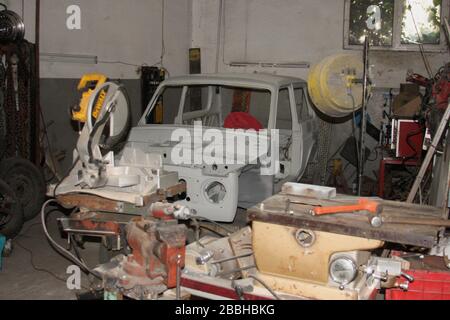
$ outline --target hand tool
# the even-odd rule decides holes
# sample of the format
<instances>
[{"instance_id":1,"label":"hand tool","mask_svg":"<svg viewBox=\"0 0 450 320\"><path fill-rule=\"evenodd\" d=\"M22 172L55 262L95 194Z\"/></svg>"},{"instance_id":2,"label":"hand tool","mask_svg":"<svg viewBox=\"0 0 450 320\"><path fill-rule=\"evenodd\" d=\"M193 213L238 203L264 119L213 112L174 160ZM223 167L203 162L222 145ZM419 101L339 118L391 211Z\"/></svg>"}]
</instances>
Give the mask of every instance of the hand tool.
<instances>
[{"instance_id":1,"label":"hand tool","mask_svg":"<svg viewBox=\"0 0 450 320\"><path fill-rule=\"evenodd\" d=\"M374 201L371 201L367 199L360 199L357 204L351 205L336 206L322 207L316 207L309 212L314 216L319 216L332 214L343 213L352 213L362 211L368 212L372 214L377 215L381 214L383 208L380 204Z\"/></svg>"}]
</instances>

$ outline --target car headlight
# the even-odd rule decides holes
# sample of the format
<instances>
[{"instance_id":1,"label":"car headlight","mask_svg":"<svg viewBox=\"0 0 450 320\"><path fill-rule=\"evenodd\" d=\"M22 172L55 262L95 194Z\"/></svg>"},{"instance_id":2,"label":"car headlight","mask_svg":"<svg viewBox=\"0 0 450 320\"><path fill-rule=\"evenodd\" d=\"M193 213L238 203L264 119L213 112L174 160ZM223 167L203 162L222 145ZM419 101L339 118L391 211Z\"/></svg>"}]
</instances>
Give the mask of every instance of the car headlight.
<instances>
[{"instance_id":1,"label":"car headlight","mask_svg":"<svg viewBox=\"0 0 450 320\"><path fill-rule=\"evenodd\" d=\"M205 194L207 199L211 202L215 204L217 204L221 203L224 199L226 195L226 190L225 186L221 183L217 181L215 181L211 183L205 188Z\"/></svg>"},{"instance_id":2,"label":"car headlight","mask_svg":"<svg viewBox=\"0 0 450 320\"><path fill-rule=\"evenodd\" d=\"M334 259L330 264L329 272L331 279L342 287L349 284L354 281L356 277L358 272L356 264L351 258L347 257L339 257Z\"/></svg>"}]
</instances>

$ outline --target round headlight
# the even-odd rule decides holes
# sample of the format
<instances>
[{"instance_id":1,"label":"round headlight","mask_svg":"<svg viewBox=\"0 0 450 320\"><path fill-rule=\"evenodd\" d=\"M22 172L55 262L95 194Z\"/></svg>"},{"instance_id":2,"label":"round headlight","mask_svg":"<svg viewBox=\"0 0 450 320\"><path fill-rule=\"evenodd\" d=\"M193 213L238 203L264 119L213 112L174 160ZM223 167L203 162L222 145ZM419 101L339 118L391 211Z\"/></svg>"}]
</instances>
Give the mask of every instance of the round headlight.
<instances>
[{"instance_id":1,"label":"round headlight","mask_svg":"<svg viewBox=\"0 0 450 320\"><path fill-rule=\"evenodd\" d=\"M221 183L216 181L211 183L205 188L205 192L207 199L211 202L215 204L217 204L221 203L224 199L226 195L226 191L227 193L225 186Z\"/></svg>"},{"instance_id":2,"label":"round headlight","mask_svg":"<svg viewBox=\"0 0 450 320\"><path fill-rule=\"evenodd\" d=\"M329 273L332 280L337 283L341 286L347 285L354 281L357 275L357 267L355 262L351 258L347 257L339 257L332 261L330 265Z\"/></svg>"}]
</instances>

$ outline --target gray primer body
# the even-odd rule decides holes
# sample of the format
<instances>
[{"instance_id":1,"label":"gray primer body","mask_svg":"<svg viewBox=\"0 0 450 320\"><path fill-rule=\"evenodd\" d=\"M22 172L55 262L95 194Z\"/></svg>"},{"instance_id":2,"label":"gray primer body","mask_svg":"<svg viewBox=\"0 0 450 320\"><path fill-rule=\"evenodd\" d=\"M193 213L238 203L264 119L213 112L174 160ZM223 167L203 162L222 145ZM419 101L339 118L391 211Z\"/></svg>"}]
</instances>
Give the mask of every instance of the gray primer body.
<instances>
[{"instance_id":1,"label":"gray primer body","mask_svg":"<svg viewBox=\"0 0 450 320\"><path fill-rule=\"evenodd\" d=\"M175 171L187 184L187 192L188 200L183 200L182 204L196 210L199 215L217 221L230 222L234 220L237 207L249 208L281 190L281 186L286 182L299 180L305 171L308 162L314 154L318 133L316 122L316 116L311 106L307 93L306 82L300 79L263 74L211 74L209 75L194 75L172 78L162 83L137 127L133 128L128 140L134 147L143 148L148 152L160 153L163 157L164 169L168 171ZM211 165L175 165L171 160L171 151L175 142L171 140L171 134L175 129L182 128L192 132L193 128L183 117L183 96L179 107L178 114L173 125L160 125L146 124L146 116L155 106L160 95L166 87L181 87L194 85L203 86L224 86L243 89L269 90L271 95L270 112L267 129L276 129L278 100L278 94L281 89L288 89L292 115L292 130L280 130L280 148L288 147L289 159L280 159L281 164L284 168L283 172L275 175L261 175L259 168L245 165L218 165L215 171ZM211 183L217 181L224 185L226 192L224 199L219 203L212 203L208 198L204 189ZM304 102L304 107L308 109L309 119L302 119L297 111L294 88L303 90ZM210 126L223 131L223 118L216 126ZM197 120L208 117L208 113L204 113ZM220 101L221 97L215 97Z\"/></svg>"},{"instance_id":2,"label":"gray primer body","mask_svg":"<svg viewBox=\"0 0 450 320\"><path fill-rule=\"evenodd\" d=\"M186 199L178 202L195 210L198 216L221 222L233 222L238 207L248 208L279 192L285 182L298 181L304 173L307 163L314 154L318 133L315 114L310 104L305 83L302 79L262 74L212 74L210 75L195 75L172 78L163 82L157 90L142 118L131 131L122 152L108 156L110 160L104 172L107 178L105 185L92 189L80 186L78 175L81 168L80 162L75 166L72 172L58 188L57 194L77 193L85 193L130 203L136 206L142 205L144 196L161 188L172 185L180 180L185 180L187 187ZM277 129L277 112L280 89L286 95L285 102L291 112L283 115L290 127L279 131L280 172L270 175L261 175L261 167L247 163L209 165L205 163L197 164L178 164L172 160L172 151L180 142L173 139L173 132L178 129L182 129L194 136L193 121L202 121L204 130L211 128L224 133L230 131L223 128L223 116L215 117L215 122L208 121L205 126L205 119L210 119L222 112L222 87L246 90L263 90L269 93L267 130ZM167 87L183 88L177 114L173 124L158 125L146 123L147 117L156 105ZM185 112L186 93L189 86L202 86L208 88L208 107L215 101L216 107L194 112ZM215 201L209 197L206 190L212 186L216 186L212 191L221 193L220 201ZM235 132L236 137L243 135L248 136L248 132ZM296 101L296 92L301 93L302 101ZM203 148L215 142L202 141ZM306 108L300 115L298 111L299 106ZM217 183L224 187L217 191ZM252 108L260 107L256 102Z\"/></svg>"}]
</instances>

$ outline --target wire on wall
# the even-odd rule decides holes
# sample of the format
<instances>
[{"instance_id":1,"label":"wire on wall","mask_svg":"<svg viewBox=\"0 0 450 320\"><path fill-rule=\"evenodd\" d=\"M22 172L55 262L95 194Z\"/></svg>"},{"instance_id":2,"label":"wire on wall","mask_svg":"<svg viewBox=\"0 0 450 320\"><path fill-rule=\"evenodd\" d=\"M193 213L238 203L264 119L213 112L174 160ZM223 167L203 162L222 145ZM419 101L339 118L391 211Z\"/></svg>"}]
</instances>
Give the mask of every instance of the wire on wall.
<instances>
[{"instance_id":1,"label":"wire on wall","mask_svg":"<svg viewBox=\"0 0 450 320\"><path fill-rule=\"evenodd\" d=\"M218 73L219 71L220 50L221 44L222 30L223 24L224 0L220 0L219 5L218 21L217 30L217 36L216 55L216 59L215 72Z\"/></svg>"},{"instance_id":2,"label":"wire on wall","mask_svg":"<svg viewBox=\"0 0 450 320\"><path fill-rule=\"evenodd\" d=\"M72 55L70 54L46 54L53 59L64 58L68 57L74 59L80 57L84 59L88 58L93 61L90 63L97 64L99 63L104 64L118 64L126 66L136 67L139 74L140 68L144 66L149 66L153 67L155 66L159 66L169 75L170 75L169 71L164 67L164 59L166 54L165 35L165 21L166 1L162 0L161 19L161 47L160 60L154 63L149 64L145 62L141 64L126 61L118 60L102 60L97 58L97 56ZM66 62L64 61L50 61L53 62ZM24 11L24 6L22 8ZM26 0L22 0L23 2Z\"/></svg>"},{"instance_id":3,"label":"wire on wall","mask_svg":"<svg viewBox=\"0 0 450 320\"><path fill-rule=\"evenodd\" d=\"M165 44L165 3L166 5L165 0L162 0L162 16L161 35L161 58L160 56L161 61L160 62L162 68L164 65L164 59L166 51Z\"/></svg>"}]
</instances>

